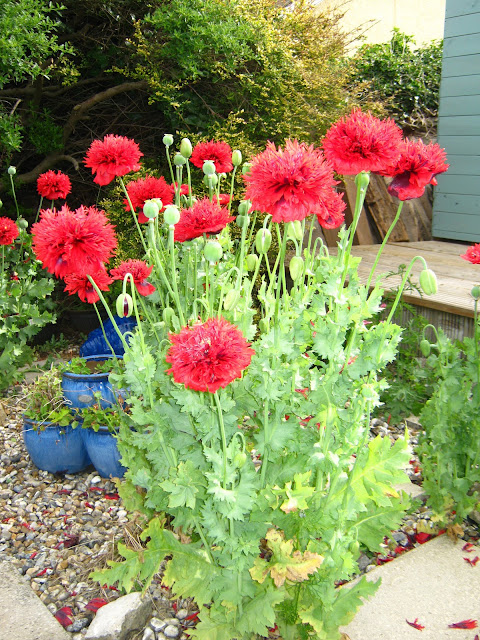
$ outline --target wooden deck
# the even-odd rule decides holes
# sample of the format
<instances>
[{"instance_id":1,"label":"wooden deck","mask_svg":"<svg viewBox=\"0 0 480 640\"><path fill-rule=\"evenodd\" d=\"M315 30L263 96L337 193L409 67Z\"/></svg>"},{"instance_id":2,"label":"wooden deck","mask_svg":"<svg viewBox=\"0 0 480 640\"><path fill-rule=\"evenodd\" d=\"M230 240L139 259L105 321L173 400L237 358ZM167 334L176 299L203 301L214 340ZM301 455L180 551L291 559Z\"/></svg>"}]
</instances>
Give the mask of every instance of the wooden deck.
<instances>
[{"instance_id":1,"label":"wooden deck","mask_svg":"<svg viewBox=\"0 0 480 640\"><path fill-rule=\"evenodd\" d=\"M418 312L425 316L434 326L440 327L453 339L461 339L465 336L473 336L474 303L470 293L473 286L480 283L480 265L473 265L459 256L465 252L469 245L443 241L421 241L419 242L404 242L387 244L376 269L375 276L381 276L382 287L386 290L397 289L401 281L401 277L397 275L388 276L389 273L397 273L400 265L408 265L415 256L420 255L425 259L427 266L436 273L438 284L438 293L432 296L422 295L414 290L406 291L402 297L405 301L417 307ZM359 268L359 274L363 282L367 279L379 248L379 244L363 246L353 246L351 254L362 258ZM424 266L420 261L416 261L411 273L411 279L414 284L418 284L418 277Z\"/></svg>"}]
</instances>

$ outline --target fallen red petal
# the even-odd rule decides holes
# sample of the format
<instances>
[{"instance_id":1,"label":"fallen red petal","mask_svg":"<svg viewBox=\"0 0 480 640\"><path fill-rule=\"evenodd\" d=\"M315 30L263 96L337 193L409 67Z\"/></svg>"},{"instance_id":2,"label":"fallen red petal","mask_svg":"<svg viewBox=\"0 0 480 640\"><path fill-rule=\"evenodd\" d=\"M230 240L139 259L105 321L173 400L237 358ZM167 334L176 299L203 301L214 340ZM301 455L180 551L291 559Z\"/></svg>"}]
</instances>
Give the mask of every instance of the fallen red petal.
<instances>
[{"instance_id":1,"label":"fallen red petal","mask_svg":"<svg viewBox=\"0 0 480 640\"><path fill-rule=\"evenodd\" d=\"M407 624L414 628L418 630L423 630L425 627L419 623L418 622L418 618L414 618L416 619L412 622L406 620Z\"/></svg>"},{"instance_id":2,"label":"fallen red petal","mask_svg":"<svg viewBox=\"0 0 480 640\"><path fill-rule=\"evenodd\" d=\"M431 537L431 535L427 533L421 532L415 534L415 539L418 543L423 544L428 541Z\"/></svg>"},{"instance_id":3,"label":"fallen red petal","mask_svg":"<svg viewBox=\"0 0 480 640\"><path fill-rule=\"evenodd\" d=\"M66 606L55 612L54 616L57 620L63 627L67 627L72 624L72 620L69 616L73 613L71 607Z\"/></svg>"},{"instance_id":4,"label":"fallen red petal","mask_svg":"<svg viewBox=\"0 0 480 640\"><path fill-rule=\"evenodd\" d=\"M106 493L104 497L109 500L118 500L119 498L119 497L118 493Z\"/></svg>"},{"instance_id":5,"label":"fallen red petal","mask_svg":"<svg viewBox=\"0 0 480 640\"><path fill-rule=\"evenodd\" d=\"M472 552L474 549L474 545L473 545L469 542L468 542L462 547L462 551L467 552Z\"/></svg>"},{"instance_id":6,"label":"fallen red petal","mask_svg":"<svg viewBox=\"0 0 480 640\"><path fill-rule=\"evenodd\" d=\"M476 620L471 619L467 619L459 622L448 625L449 628L464 629L470 629L477 628L478 625Z\"/></svg>"},{"instance_id":7,"label":"fallen red petal","mask_svg":"<svg viewBox=\"0 0 480 640\"><path fill-rule=\"evenodd\" d=\"M108 601L102 598L94 598L88 602L85 606L85 609L91 611L95 613L102 607L109 603L108 602Z\"/></svg>"}]
</instances>

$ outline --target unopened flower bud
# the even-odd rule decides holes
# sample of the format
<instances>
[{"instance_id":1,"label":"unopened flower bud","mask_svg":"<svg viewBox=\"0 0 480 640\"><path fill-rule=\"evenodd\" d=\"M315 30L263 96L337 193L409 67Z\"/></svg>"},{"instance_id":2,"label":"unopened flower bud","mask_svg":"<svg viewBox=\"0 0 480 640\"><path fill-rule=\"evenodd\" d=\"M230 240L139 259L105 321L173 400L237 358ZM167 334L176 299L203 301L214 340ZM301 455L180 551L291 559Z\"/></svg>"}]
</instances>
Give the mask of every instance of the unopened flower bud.
<instances>
[{"instance_id":1,"label":"unopened flower bud","mask_svg":"<svg viewBox=\"0 0 480 640\"><path fill-rule=\"evenodd\" d=\"M240 295L239 291L235 289L231 289L225 297L223 305L224 309L228 311L235 309L240 299Z\"/></svg>"},{"instance_id":2,"label":"unopened flower bud","mask_svg":"<svg viewBox=\"0 0 480 640\"><path fill-rule=\"evenodd\" d=\"M297 280L303 275L304 271L304 262L301 256L294 256L290 261L289 268L290 274L293 281Z\"/></svg>"},{"instance_id":3,"label":"unopened flower bud","mask_svg":"<svg viewBox=\"0 0 480 640\"><path fill-rule=\"evenodd\" d=\"M430 342L426 339L423 339L420 343L420 350L422 354L424 357L428 357L430 354L431 350L431 346Z\"/></svg>"},{"instance_id":4,"label":"unopened flower bud","mask_svg":"<svg viewBox=\"0 0 480 640\"><path fill-rule=\"evenodd\" d=\"M174 140L172 135L170 134L165 134L162 139L163 143L167 148L171 146L173 144Z\"/></svg>"},{"instance_id":5,"label":"unopened flower bud","mask_svg":"<svg viewBox=\"0 0 480 640\"><path fill-rule=\"evenodd\" d=\"M16 173L16 168L14 166L10 166L7 171L10 176L14 176Z\"/></svg>"},{"instance_id":6,"label":"unopened flower bud","mask_svg":"<svg viewBox=\"0 0 480 640\"><path fill-rule=\"evenodd\" d=\"M251 168L251 163L247 162L243 164L242 169L242 174L245 175L249 173Z\"/></svg>"},{"instance_id":7,"label":"unopened flower bud","mask_svg":"<svg viewBox=\"0 0 480 640\"><path fill-rule=\"evenodd\" d=\"M478 285L477 285L473 287L471 291L471 296L476 300L480 299L480 286Z\"/></svg>"},{"instance_id":8,"label":"unopened flower bud","mask_svg":"<svg viewBox=\"0 0 480 640\"><path fill-rule=\"evenodd\" d=\"M245 200L241 201L238 207L238 211L239 215L247 215L249 212L251 208L252 204L250 200Z\"/></svg>"},{"instance_id":9,"label":"unopened flower bud","mask_svg":"<svg viewBox=\"0 0 480 640\"><path fill-rule=\"evenodd\" d=\"M241 451L236 453L233 459L233 462L236 467L240 469L245 465L247 459L247 455L245 452Z\"/></svg>"},{"instance_id":10,"label":"unopened flower bud","mask_svg":"<svg viewBox=\"0 0 480 640\"><path fill-rule=\"evenodd\" d=\"M303 239L303 235L302 224L300 220L297 220L287 223L286 227L287 233L287 237L300 241Z\"/></svg>"},{"instance_id":11,"label":"unopened flower bud","mask_svg":"<svg viewBox=\"0 0 480 640\"><path fill-rule=\"evenodd\" d=\"M28 227L28 222L27 220L23 218L19 218L16 222L17 226L21 229L27 229Z\"/></svg>"},{"instance_id":12,"label":"unopened flower bud","mask_svg":"<svg viewBox=\"0 0 480 640\"><path fill-rule=\"evenodd\" d=\"M174 205L167 205L164 212L164 220L167 225L173 225L177 224L180 219L180 212L178 208Z\"/></svg>"},{"instance_id":13,"label":"unopened flower bud","mask_svg":"<svg viewBox=\"0 0 480 640\"><path fill-rule=\"evenodd\" d=\"M133 300L131 296L127 293L123 294L123 293L117 297L116 304L116 312L119 317L130 317L134 310Z\"/></svg>"},{"instance_id":14,"label":"unopened flower bud","mask_svg":"<svg viewBox=\"0 0 480 640\"><path fill-rule=\"evenodd\" d=\"M206 160L203 164L203 173L208 176L216 173L216 168L214 162L209 160Z\"/></svg>"},{"instance_id":15,"label":"unopened flower bud","mask_svg":"<svg viewBox=\"0 0 480 640\"><path fill-rule=\"evenodd\" d=\"M257 251L259 254L263 254L267 253L271 245L272 239L272 235L269 229L263 228L259 229L256 235L256 240L255 242Z\"/></svg>"},{"instance_id":16,"label":"unopened flower bud","mask_svg":"<svg viewBox=\"0 0 480 640\"><path fill-rule=\"evenodd\" d=\"M355 179L355 183L358 189L361 189L366 190L369 184L370 180L370 176L368 172L363 171L356 175Z\"/></svg>"},{"instance_id":17,"label":"unopened flower bud","mask_svg":"<svg viewBox=\"0 0 480 640\"><path fill-rule=\"evenodd\" d=\"M434 272L429 269L425 269L420 273L419 280L420 286L423 292L427 295L432 295L436 294L438 289L436 276Z\"/></svg>"},{"instance_id":18,"label":"unopened flower bud","mask_svg":"<svg viewBox=\"0 0 480 640\"><path fill-rule=\"evenodd\" d=\"M163 309L162 315L163 321L164 321L166 325L170 325L173 321L175 314L174 310L170 307L167 307Z\"/></svg>"},{"instance_id":19,"label":"unopened flower bud","mask_svg":"<svg viewBox=\"0 0 480 640\"><path fill-rule=\"evenodd\" d=\"M212 174L210 175L205 175L203 179L203 182L207 187L212 188L216 187L216 186L218 182L218 178L217 174Z\"/></svg>"},{"instance_id":20,"label":"unopened flower bud","mask_svg":"<svg viewBox=\"0 0 480 640\"><path fill-rule=\"evenodd\" d=\"M247 271L253 271L256 269L258 262L259 259L257 255L252 253L253 254L248 254L245 261Z\"/></svg>"},{"instance_id":21,"label":"unopened flower bud","mask_svg":"<svg viewBox=\"0 0 480 640\"><path fill-rule=\"evenodd\" d=\"M185 157L180 153L176 153L173 160L175 166L181 166L185 165L187 161Z\"/></svg>"},{"instance_id":22,"label":"unopened flower bud","mask_svg":"<svg viewBox=\"0 0 480 640\"><path fill-rule=\"evenodd\" d=\"M239 228L249 227L248 226L250 222L250 217L247 215L238 215L236 218L236 223Z\"/></svg>"},{"instance_id":23,"label":"unopened flower bud","mask_svg":"<svg viewBox=\"0 0 480 640\"><path fill-rule=\"evenodd\" d=\"M240 150L234 150L232 154L232 164L236 167L240 166L242 162L242 154Z\"/></svg>"},{"instance_id":24,"label":"unopened flower bud","mask_svg":"<svg viewBox=\"0 0 480 640\"><path fill-rule=\"evenodd\" d=\"M158 216L159 212L159 207L157 203L152 200L146 200L143 207L143 212L146 217L150 219L154 219Z\"/></svg>"},{"instance_id":25,"label":"unopened flower bud","mask_svg":"<svg viewBox=\"0 0 480 640\"><path fill-rule=\"evenodd\" d=\"M3 205L3 203L0 199L0 209Z\"/></svg>"},{"instance_id":26,"label":"unopened flower bud","mask_svg":"<svg viewBox=\"0 0 480 640\"><path fill-rule=\"evenodd\" d=\"M218 241L208 241L205 245L204 251L204 255L207 261L211 263L214 263L221 259L223 252L221 245Z\"/></svg>"},{"instance_id":27,"label":"unopened flower bud","mask_svg":"<svg viewBox=\"0 0 480 640\"><path fill-rule=\"evenodd\" d=\"M180 154L186 158L190 158L192 154L192 145L189 139L187 138L183 138L180 145Z\"/></svg>"}]
</instances>

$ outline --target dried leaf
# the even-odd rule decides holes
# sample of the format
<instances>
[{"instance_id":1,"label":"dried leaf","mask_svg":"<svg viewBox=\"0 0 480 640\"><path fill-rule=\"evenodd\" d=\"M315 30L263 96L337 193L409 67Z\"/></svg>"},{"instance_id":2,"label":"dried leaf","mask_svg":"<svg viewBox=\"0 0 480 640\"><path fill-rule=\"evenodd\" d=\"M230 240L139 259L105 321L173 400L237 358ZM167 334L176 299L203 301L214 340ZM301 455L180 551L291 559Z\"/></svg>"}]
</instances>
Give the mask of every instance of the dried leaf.
<instances>
[{"instance_id":1,"label":"dried leaf","mask_svg":"<svg viewBox=\"0 0 480 640\"><path fill-rule=\"evenodd\" d=\"M446 530L447 535L455 541L457 541L458 537L459 537L463 536L464 532L463 528L458 524L454 524L452 525L448 525L447 529Z\"/></svg>"}]
</instances>

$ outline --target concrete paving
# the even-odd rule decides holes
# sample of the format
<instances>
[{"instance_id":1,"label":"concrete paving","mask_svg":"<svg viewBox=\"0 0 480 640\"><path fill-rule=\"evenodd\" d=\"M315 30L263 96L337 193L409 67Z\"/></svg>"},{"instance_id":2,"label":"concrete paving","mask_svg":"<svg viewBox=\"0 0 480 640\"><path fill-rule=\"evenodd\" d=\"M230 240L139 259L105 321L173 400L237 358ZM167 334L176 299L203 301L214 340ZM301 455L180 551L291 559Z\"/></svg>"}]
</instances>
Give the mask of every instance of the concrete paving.
<instances>
[{"instance_id":1,"label":"concrete paving","mask_svg":"<svg viewBox=\"0 0 480 640\"><path fill-rule=\"evenodd\" d=\"M27 581L22 577L18 571L8 560L0 559L0 640L71 640L71 635L67 633L33 591Z\"/></svg>"},{"instance_id":2,"label":"concrete paving","mask_svg":"<svg viewBox=\"0 0 480 640\"><path fill-rule=\"evenodd\" d=\"M442 535L394 560L375 569L367 574L367 578L374 581L381 577L382 582L376 594L361 607L352 622L342 629L351 640L473 640L480 630L448 629L450 624L469 619L477 620L480 626L480 562L473 568L464 559L480 556L480 546L469 553L462 551L463 542L454 543L446 535ZM413 622L415 618L425 627L422 632L407 625L406 620Z\"/></svg>"}]
</instances>

